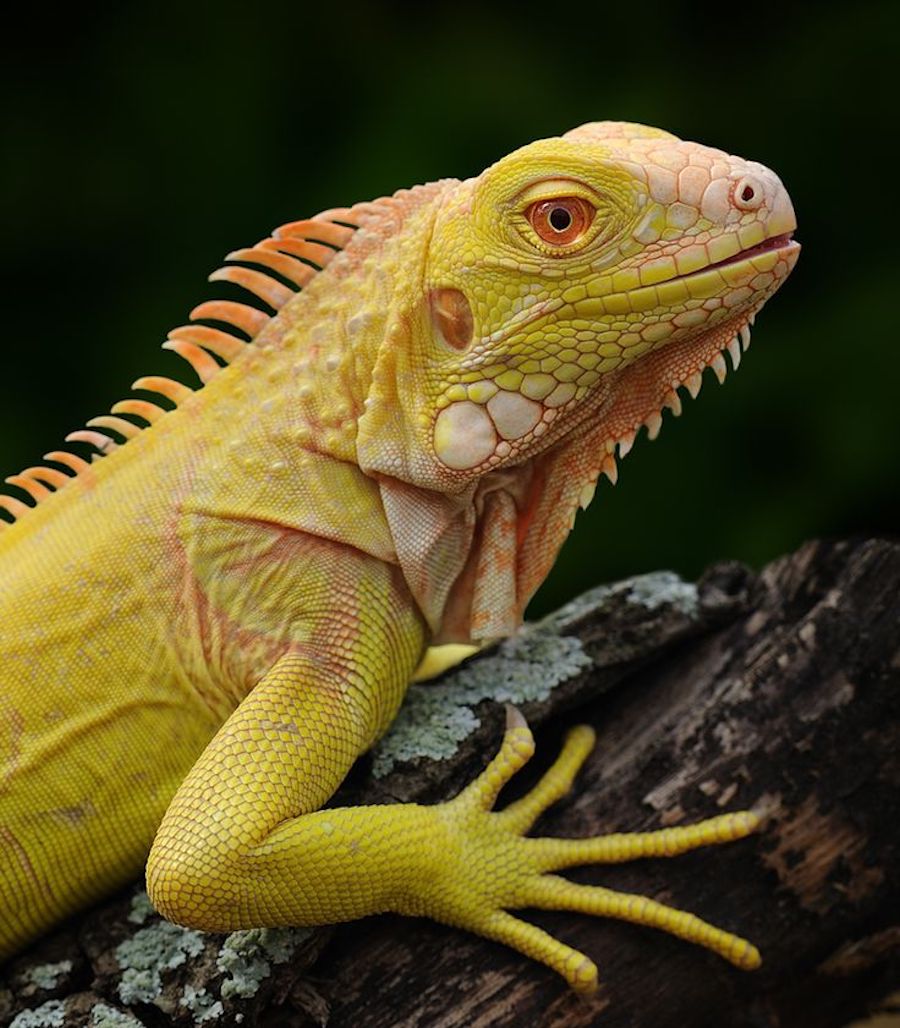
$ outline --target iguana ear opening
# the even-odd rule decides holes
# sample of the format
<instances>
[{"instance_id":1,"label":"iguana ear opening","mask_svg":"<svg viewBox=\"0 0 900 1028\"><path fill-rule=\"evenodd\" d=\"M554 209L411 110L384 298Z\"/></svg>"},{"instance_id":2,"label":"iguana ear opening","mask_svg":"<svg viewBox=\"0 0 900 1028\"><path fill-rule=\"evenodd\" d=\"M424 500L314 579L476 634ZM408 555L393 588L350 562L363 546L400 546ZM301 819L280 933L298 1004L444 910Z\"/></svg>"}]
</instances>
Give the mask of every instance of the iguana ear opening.
<instances>
[{"instance_id":1,"label":"iguana ear opening","mask_svg":"<svg viewBox=\"0 0 900 1028\"><path fill-rule=\"evenodd\" d=\"M448 347L463 352L471 343L474 331L474 320L471 306L465 294L457 288L439 288L431 290L429 300L432 318L438 336Z\"/></svg>"}]
</instances>

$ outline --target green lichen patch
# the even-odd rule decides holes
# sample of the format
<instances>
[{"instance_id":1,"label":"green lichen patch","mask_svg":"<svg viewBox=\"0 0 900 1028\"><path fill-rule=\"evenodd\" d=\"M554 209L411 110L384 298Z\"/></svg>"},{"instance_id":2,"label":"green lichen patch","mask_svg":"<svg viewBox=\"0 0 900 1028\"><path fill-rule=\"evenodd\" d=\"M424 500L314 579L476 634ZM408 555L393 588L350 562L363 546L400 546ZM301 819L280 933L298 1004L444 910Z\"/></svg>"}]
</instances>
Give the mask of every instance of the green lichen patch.
<instances>
[{"instance_id":1,"label":"green lichen patch","mask_svg":"<svg viewBox=\"0 0 900 1028\"><path fill-rule=\"evenodd\" d=\"M540 624L561 631L588 614L601 611L613 602L618 603L623 601L651 610L668 605L688 617L693 618L699 615L699 595L697 587L694 583L684 581L674 572L664 570L631 577L615 583L601 585L587 591L546 617Z\"/></svg>"},{"instance_id":2,"label":"green lichen patch","mask_svg":"<svg viewBox=\"0 0 900 1028\"><path fill-rule=\"evenodd\" d=\"M698 588L669 570L634 577L590 590L542 621L526 627L521 633L502 642L495 652L464 665L440 683L411 686L397 719L374 751L373 774L382 778L399 763L422 757L439 760L453 756L461 742L480 725L473 708L484 699L516 704L546 699L554 687L570 679L591 664L578 639L560 634L581 618L614 603L634 604L649 610L668 605L691 619L699 614Z\"/></svg>"},{"instance_id":3,"label":"green lichen patch","mask_svg":"<svg viewBox=\"0 0 900 1028\"><path fill-rule=\"evenodd\" d=\"M117 1009L103 1002L99 1002L92 1007L90 1013L90 1028L144 1028L141 1022L129 1013Z\"/></svg>"},{"instance_id":4,"label":"green lichen patch","mask_svg":"<svg viewBox=\"0 0 900 1028\"><path fill-rule=\"evenodd\" d=\"M132 899L129 913L127 916L128 921L135 924L144 924L155 912L148 895L145 890L141 889L135 893Z\"/></svg>"},{"instance_id":5,"label":"green lichen patch","mask_svg":"<svg viewBox=\"0 0 900 1028\"><path fill-rule=\"evenodd\" d=\"M46 991L56 988L61 978L70 973L73 967L73 960L64 960L59 962L37 965L27 969L21 976L21 981L26 985L32 985L38 989Z\"/></svg>"},{"instance_id":6,"label":"green lichen patch","mask_svg":"<svg viewBox=\"0 0 900 1028\"><path fill-rule=\"evenodd\" d=\"M60 1028L65 1025L65 1009L62 1000L51 1000L32 1010L21 1011L11 1022L9 1028Z\"/></svg>"},{"instance_id":7,"label":"green lichen patch","mask_svg":"<svg viewBox=\"0 0 900 1028\"><path fill-rule=\"evenodd\" d=\"M627 595L628 600L652 610L664 605L670 606L691 618L699 613L699 598L696 584L684 581L676 573L669 571L659 571L634 577L621 584L628 586Z\"/></svg>"},{"instance_id":8,"label":"green lichen patch","mask_svg":"<svg viewBox=\"0 0 900 1028\"><path fill-rule=\"evenodd\" d=\"M247 998L255 995L263 981L271 974L272 964L283 964L292 957L298 945L311 934L307 929L267 928L232 932L222 944L217 961L217 967L225 976L220 990L223 1000L234 997Z\"/></svg>"},{"instance_id":9,"label":"green lichen patch","mask_svg":"<svg viewBox=\"0 0 900 1028\"><path fill-rule=\"evenodd\" d=\"M273 965L287 962L293 955L297 946L311 934L306 929L255 929L231 933L221 944L216 960L216 968L223 977L219 989L213 992L186 982L176 1002L190 1013L195 1024L216 1023L226 1011L223 1001L253 997L271 973ZM141 929L117 947L115 955L121 971L117 994L123 1003L154 1003L161 999L164 987L163 972L181 967L190 959L199 956L209 938L202 933L161 921ZM145 915L141 897L139 893L133 902L133 911L141 921Z\"/></svg>"},{"instance_id":10,"label":"green lichen patch","mask_svg":"<svg viewBox=\"0 0 900 1028\"><path fill-rule=\"evenodd\" d=\"M115 956L122 973L118 988L119 998L125 1003L144 1002L151 1003L159 997L163 989L162 972L182 966L188 958L198 956L204 946L203 935L199 932L182 928L168 922L162 921L137 931L133 937L122 942L115 951Z\"/></svg>"},{"instance_id":11,"label":"green lichen patch","mask_svg":"<svg viewBox=\"0 0 900 1028\"><path fill-rule=\"evenodd\" d=\"M464 665L445 681L435 685L415 685L410 688L400 712L391 729L375 750L373 772L376 777L384 777L397 763L423 757L439 760L453 756L461 742L479 726L480 722L473 708L487 698L502 703L520 704L546 699L554 687L572 678L592 664L578 639L559 635L540 624L502 642L495 653Z\"/></svg>"},{"instance_id":12,"label":"green lichen patch","mask_svg":"<svg viewBox=\"0 0 900 1028\"><path fill-rule=\"evenodd\" d=\"M180 1004L191 1012L194 1022L199 1024L208 1021L217 1021L224 1012L224 1007L221 1001L204 989L198 989L188 983L184 989Z\"/></svg>"}]
</instances>

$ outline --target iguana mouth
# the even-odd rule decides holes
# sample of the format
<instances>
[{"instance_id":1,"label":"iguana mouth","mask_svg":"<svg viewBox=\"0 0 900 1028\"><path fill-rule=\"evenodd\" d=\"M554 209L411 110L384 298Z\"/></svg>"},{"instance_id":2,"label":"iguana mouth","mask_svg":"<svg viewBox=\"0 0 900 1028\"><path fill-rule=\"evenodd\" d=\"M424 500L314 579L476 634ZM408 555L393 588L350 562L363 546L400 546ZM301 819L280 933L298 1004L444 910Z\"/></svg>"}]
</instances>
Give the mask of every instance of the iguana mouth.
<instances>
[{"instance_id":1,"label":"iguana mouth","mask_svg":"<svg viewBox=\"0 0 900 1028\"><path fill-rule=\"evenodd\" d=\"M731 264L774 250L788 249L800 245L793 242L793 232L787 232L764 240L760 243L739 252L731 257L715 263L708 267L715 268Z\"/></svg>"},{"instance_id":2,"label":"iguana mouth","mask_svg":"<svg viewBox=\"0 0 900 1028\"><path fill-rule=\"evenodd\" d=\"M795 248L799 248L799 244L793 241L793 231L791 231L770 237L755 245L739 251L731 256L706 265L691 272L675 276L675 279L684 279L723 267L736 264L760 255L776 250L789 250Z\"/></svg>"},{"instance_id":3,"label":"iguana mouth","mask_svg":"<svg viewBox=\"0 0 900 1028\"><path fill-rule=\"evenodd\" d=\"M506 342L516 333L531 326L556 312L565 305L565 301L557 296L538 303L521 311L504 325L479 341L480 346L496 345ZM736 264L771 251L799 249L799 244L793 241L793 230L768 238L753 246L742 250L725 259L708 264L682 275L677 275L656 284L660 285L664 282L688 279L725 266ZM625 290L626 294L636 290Z\"/></svg>"}]
</instances>

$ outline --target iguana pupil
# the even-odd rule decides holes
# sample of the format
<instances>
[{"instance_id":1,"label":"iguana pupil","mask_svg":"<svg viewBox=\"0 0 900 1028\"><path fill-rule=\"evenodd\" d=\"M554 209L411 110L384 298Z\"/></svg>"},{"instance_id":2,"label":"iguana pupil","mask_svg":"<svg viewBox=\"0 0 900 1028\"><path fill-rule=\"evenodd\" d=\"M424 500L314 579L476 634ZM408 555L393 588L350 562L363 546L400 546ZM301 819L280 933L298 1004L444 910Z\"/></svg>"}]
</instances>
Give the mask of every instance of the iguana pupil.
<instances>
[{"instance_id":1,"label":"iguana pupil","mask_svg":"<svg viewBox=\"0 0 900 1028\"><path fill-rule=\"evenodd\" d=\"M550 214L549 219L551 225L557 232L562 232L570 227L572 220L571 214L565 208L560 206L553 209Z\"/></svg>"}]
</instances>

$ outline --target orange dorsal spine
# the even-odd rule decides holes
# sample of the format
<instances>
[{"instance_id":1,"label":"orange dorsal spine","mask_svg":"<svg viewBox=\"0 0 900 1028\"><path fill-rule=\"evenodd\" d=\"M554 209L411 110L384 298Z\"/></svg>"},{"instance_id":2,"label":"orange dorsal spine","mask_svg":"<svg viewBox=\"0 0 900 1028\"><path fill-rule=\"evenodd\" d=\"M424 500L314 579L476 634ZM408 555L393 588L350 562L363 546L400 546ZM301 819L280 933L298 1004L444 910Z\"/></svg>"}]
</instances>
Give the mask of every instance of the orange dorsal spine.
<instances>
[{"instance_id":1,"label":"orange dorsal spine","mask_svg":"<svg viewBox=\"0 0 900 1028\"><path fill-rule=\"evenodd\" d=\"M224 366L232 362L294 295L312 280L350 242L357 228L350 208L334 208L309 218L284 224L254 246L230 252L225 259L231 262L209 275L209 281L226 281L241 287L270 309L268 313L254 306L230 300L206 300L191 311L189 324L172 329L162 347L176 352L188 362L204 385ZM87 427L67 434L66 441L82 443L94 449L93 461L117 448L166 415L167 409L146 399L128 398L113 405L110 413L89 419ZM61 449L43 455L50 464L30 467L5 479L33 501L32 505L17 497L0 493L0 510L8 514L8 521L0 517L0 531L91 466L82 456ZM176 407L195 390L168 377L150 375L138 379L131 388L160 395Z\"/></svg>"}]
</instances>

